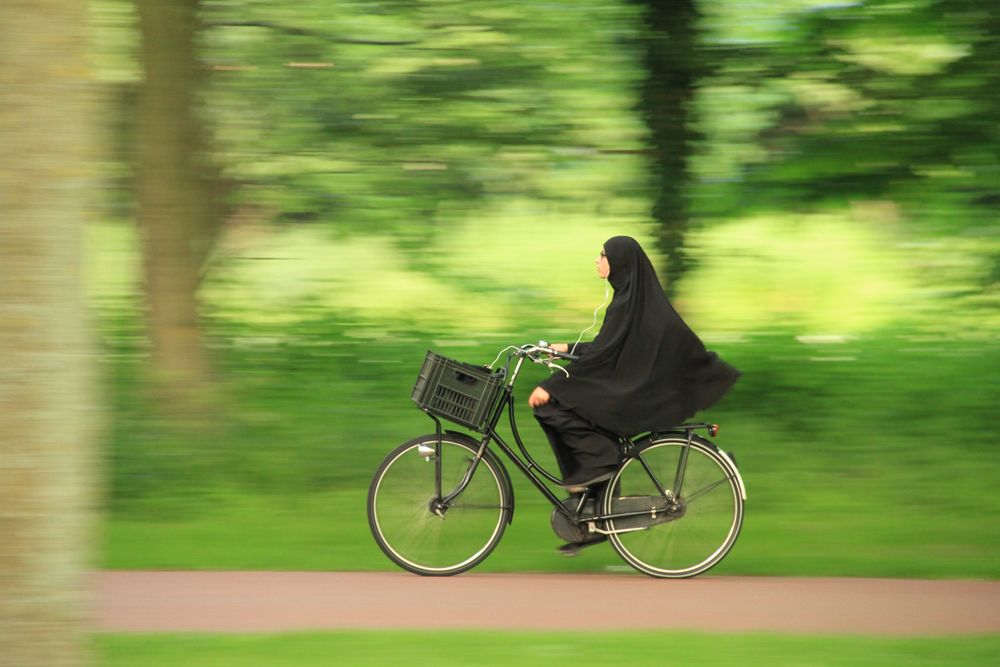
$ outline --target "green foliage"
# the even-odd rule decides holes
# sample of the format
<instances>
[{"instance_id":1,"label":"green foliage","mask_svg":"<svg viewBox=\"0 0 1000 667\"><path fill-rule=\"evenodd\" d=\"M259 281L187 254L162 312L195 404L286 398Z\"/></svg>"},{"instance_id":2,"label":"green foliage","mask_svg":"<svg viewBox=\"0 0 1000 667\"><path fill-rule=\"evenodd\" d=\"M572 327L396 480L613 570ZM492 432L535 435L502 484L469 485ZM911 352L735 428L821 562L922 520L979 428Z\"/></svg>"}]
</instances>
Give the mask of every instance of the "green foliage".
<instances>
[{"instance_id":1,"label":"green foliage","mask_svg":"<svg viewBox=\"0 0 1000 667\"><path fill-rule=\"evenodd\" d=\"M514 207L535 209L539 218L571 215L620 227L622 212L657 241L663 275L672 280L701 261L685 240L683 228L715 227L738 219L793 215L834 214L889 232L887 251L915 255L926 296L946 310L995 308L999 245L995 232L997 193L999 40L996 13L971 0L841 3L800 0L754 3L705 0L669 11L623 0L540 3L528 0L507 3L415 1L277 3L272 0L202 1L202 56L210 75L201 99L215 138L214 153L231 183L238 208L229 230L250 222L323 223L339 235L377 236L407 250L447 241L457 225L505 226ZM128 154L136 39L128 2L99 0L93 6L98 72L121 100L122 117L115 129L120 157ZM116 165L115 183L127 184L128 161ZM969 260L975 267L956 278L951 265ZM659 90L672 104L658 103L642 91ZM675 36L661 26L691 24ZM664 88L692 87L672 99ZM656 65L674 73L657 79Z\"/></svg>"},{"instance_id":2,"label":"green foliage","mask_svg":"<svg viewBox=\"0 0 1000 667\"><path fill-rule=\"evenodd\" d=\"M705 82L702 90L704 155L698 170L706 180L699 201L708 205L704 213L727 214L734 200L746 207L769 209L808 206L851 199L885 199L897 201L923 230L947 234L992 223L984 216L997 200L996 156L1000 143L996 120L1000 113L996 95L1000 58L997 14L966 0L914 0L909 2L823 3L773 3L766 21L755 5L704 1L710 28L708 39L719 42L719 73ZM959 200L951 199L948 216L942 216L939 204L950 193L961 193ZM775 30L748 39L746 28L763 25ZM757 21L742 22L752 11Z\"/></svg>"},{"instance_id":3,"label":"green foliage","mask_svg":"<svg viewBox=\"0 0 1000 667\"><path fill-rule=\"evenodd\" d=\"M573 197L558 172L580 173L582 167L621 159L599 155L596 148L637 149L636 123L627 115L628 86L634 67L615 38L628 28L628 12L617 4L598 1L545 5L522 0L500 7L487 2L337 3L211 3L206 6L205 54L215 71L207 99L220 139L220 154L233 178L243 184L241 199L249 206L264 207L279 219L335 222L339 230L405 233L415 221L428 227L467 210L483 197L527 194L540 199ZM606 179L603 188L628 187L623 180ZM560 29L571 18L574 30Z\"/></svg>"}]
</instances>

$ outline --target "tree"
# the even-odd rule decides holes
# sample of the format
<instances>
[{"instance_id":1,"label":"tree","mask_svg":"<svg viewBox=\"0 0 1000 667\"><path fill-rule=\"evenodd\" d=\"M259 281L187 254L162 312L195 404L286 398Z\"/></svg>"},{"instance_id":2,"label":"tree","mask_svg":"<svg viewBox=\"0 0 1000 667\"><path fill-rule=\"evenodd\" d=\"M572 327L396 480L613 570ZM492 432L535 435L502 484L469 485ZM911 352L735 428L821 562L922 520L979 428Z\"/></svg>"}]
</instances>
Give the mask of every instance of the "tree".
<instances>
[{"instance_id":1,"label":"tree","mask_svg":"<svg viewBox=\"0 0 1000 667\"><path fill-rule=\"evenodd\" d=\"M666 259L664 275L668 292L674 293L676 284L688 267L689 262L684 252L684 237L689 224L686 197L689 182L688 159L696 136L692 126L693 107L697 83L709 71L704 59L708 53L698 47L698 14L696 0L643 0L646 9L639 37L645 73L640 92L639 111L649 131L652 179L652 216L659 226L657 237L659 248Z\"/></svg>"},{"instance_id":2,"label":"tree","mask_svg":"<svg viewBox=\"0 0 1000 667\"><path fill-rule=\"evenodd\" d=\"M86 626L94 497L94 356L85 322L81 267L83 229L93 175L92 144L96 114L86 63L86 3L81 0L16 0L0 4L0 77L5 90L0 126L0 271L0 455L0 643L3 664L25 666L73 665L85 662Z\"/></svg>"},{"instance_id":3,"label":"tree","mask_svg":"<svg viewBox=\"0 0 1000 667\"><path fill-rule=\"evenodd\" d=\"M181 395L208 382L209 365L199 322L197 292L208 256L224 214L220 179L207 158L205 133L198 111L199 66L196 51L198 28L198 0L137 0L141 37L141 58L145 76L137 108L137 192L138 214L142 232L149 333L153 348L154 369L160 379Z\"/></svg>"}]
</instances>

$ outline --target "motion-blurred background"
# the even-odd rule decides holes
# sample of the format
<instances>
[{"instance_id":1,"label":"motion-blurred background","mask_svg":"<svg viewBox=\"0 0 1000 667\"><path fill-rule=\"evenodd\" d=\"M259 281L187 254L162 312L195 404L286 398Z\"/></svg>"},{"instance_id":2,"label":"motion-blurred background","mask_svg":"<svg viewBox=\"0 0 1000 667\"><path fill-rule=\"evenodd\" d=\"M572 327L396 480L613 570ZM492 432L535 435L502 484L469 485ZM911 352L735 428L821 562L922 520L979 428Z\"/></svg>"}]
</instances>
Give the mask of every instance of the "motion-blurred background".
<instances>
[{"instance_id":1,"label":"motion-blurred background","mask_svg":"<svg viewBox=\"0 0 1000 667\"><path fill-rule=\"evenodd\" d=\"M71 506L99 507L104 518L94 558L109 568L391 569L368 535L363 502L371 472L391 447L433 427L408 399L425 350L486 364L507 344L574 340L605 295L591 263L606 237L628 233L646 246L674 303L708 345L745 374L734 390L704 418L721 423L720 446L735 453L749 490L744 535L715 573L996 578L1000 575L997 416L1000 306L1000 12L989 3L969 0L770 0L505 0L296 0L48 0L0 7L3 144L0 160L0 354L7 391L0 399L6 499L45 521L43 507L25 500L39 469ZM600 571L621 565L610 549L596 548L569 562L555 555L546 504L517 479L518 517L482 570ZM520 423L533 452L551 462L544 439L523 404ZM51 532L70 550L81 518L70 512ZM5 541L8 563L33 544L27 530Z\"/></svg>"}]
</instances>

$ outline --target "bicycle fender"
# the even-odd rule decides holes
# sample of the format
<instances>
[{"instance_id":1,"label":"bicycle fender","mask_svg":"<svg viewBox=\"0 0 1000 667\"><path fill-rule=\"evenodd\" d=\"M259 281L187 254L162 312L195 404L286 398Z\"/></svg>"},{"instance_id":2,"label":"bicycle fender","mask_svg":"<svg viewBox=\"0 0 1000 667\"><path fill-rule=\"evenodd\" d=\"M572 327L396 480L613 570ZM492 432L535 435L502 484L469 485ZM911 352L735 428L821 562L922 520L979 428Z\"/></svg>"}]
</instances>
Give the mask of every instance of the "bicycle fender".
<instances>
[{"instance_id":1,"label":"bicycle fender","mask_svg":"<svg viewBox=\"0 0 1000 667\"><path fill-rule=\"evenodd\" d=\"M727 452L715 446L716 451L731 465L733 471L734 471L742 499L746 502L747 496L746 488L734 458Z\"/></svg>"}]
</instances>

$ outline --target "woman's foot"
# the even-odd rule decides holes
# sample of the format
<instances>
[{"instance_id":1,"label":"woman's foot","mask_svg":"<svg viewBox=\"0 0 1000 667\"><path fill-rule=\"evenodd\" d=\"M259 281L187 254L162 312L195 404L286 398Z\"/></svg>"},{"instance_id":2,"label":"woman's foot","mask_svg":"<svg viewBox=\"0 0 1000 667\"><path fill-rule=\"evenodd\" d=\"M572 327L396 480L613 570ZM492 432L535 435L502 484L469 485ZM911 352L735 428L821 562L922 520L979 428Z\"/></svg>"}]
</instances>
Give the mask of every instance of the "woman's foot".
<instances>
[{"instance_id":1,"label":"woman's foot","mask_svg":"<svg viewBox=\"0 0 1000 667\"><path fill-rule=\"evenodd\" d=\"M603 472L599 471L579 471L569 476L560 483L561 486L571 493L578 493L583 492L586 488L607 480L613 476L616 469L610 469Z\"/></svg>"},{"instance_id":2,"label":"woman's foot","mask_svg":"<svg viewBox=\"0 0 1000 667\"><path fill-rule=\"evenodd\" d=\"M557 551L564 556L571 557L578 555L584 548L607 541L607 536L601 534L597 534L580 542L572 542L559 546Z\"/></svg>"}]
</instances>

